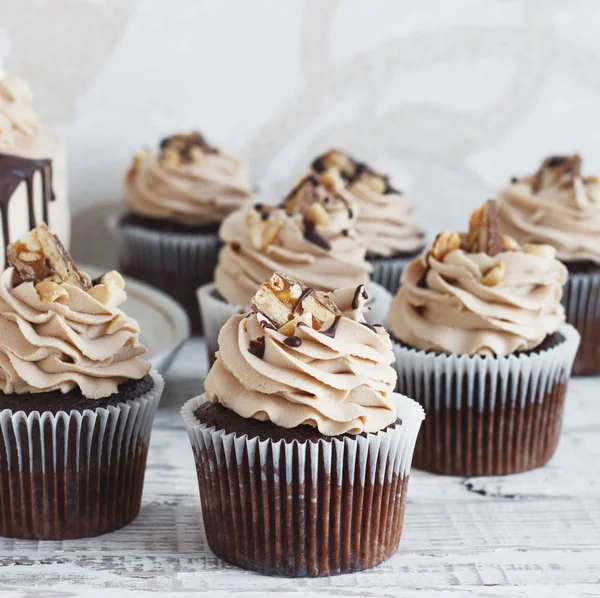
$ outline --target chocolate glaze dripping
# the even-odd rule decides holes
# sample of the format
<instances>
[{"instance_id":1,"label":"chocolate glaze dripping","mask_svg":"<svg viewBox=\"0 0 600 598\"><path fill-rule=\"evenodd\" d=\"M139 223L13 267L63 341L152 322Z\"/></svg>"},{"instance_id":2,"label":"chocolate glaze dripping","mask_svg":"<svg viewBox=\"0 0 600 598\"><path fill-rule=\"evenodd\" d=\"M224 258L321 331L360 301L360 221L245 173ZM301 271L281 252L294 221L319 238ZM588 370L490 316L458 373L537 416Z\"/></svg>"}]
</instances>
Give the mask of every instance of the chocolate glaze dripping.
<instances>
[{"instance_id":1,"label":"chocolate glaze dripping","mask_svg":"<svg viewBox=\"0 0 600 598\"><path fill-rule=\"evenodd\" d=\"M32 159L0 153L0 216L2 220L2 228L4 243L5 257L7 247L10 241L10 231L8 214L10 201L16 190L23 181L26 185L29 222L29 227L33 230L38 224L35 219L34 198L34 187L33 182L35 174L39 171L42 181L43 221L49 224L48 203L56 199L52 190L52 165L50 159Z\"/></svg>"},{"instance_id":2,"label":"chocolate glaze dripping","mask_svg":"<svg viewBox=\"0 0 600 598\"><path fill-rule=\"evenodd\" d=\"M369 329L374 332L377 332L375 326L372 325L367 322L362 322L360 323Z\"/></svg>"},{"instance_id":3,"label":"chocolate glaze dripping","mask_svg":"<svg viewBox=\"0 0 600 598\"><path fill-rule=\"evenodd\" d=\"M331 326L325 330L321 330L320 333L325 335L331 338L335 338L341 317L340 315L336 316Z\"/></svg>"},{"instance_id":4,"label":"chocolate glaze dripping","mask_svg":"<svg viewBox=\"0 0 600 598\"><path fill-rule=\"evenodd\" d=\"M296 313L302 308L302 304L304 300L307 297L313 292L313 288L309 287L306 287L302 292L295 305L292 313Z\"/></svg>"}]
</instances>

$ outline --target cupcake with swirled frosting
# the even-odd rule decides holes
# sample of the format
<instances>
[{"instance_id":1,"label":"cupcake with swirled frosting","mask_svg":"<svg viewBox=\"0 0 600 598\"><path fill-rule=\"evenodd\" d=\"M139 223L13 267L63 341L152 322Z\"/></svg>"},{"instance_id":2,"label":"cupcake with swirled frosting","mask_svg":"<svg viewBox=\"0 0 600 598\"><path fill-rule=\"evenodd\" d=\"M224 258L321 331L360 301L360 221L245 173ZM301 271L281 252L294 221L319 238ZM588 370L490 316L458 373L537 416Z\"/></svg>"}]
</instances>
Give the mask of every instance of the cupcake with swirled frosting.
<instances>
[{"instance_id":1,"label":"cupcake with swirled frosting","mask_svg":"<svg viewBox=\"0 0 600 598\"><path fill-rule=\"evenodd\" d=\"M2 447L0 485L13 500L3 501L0 535L18 538L59 540L97 535L115 530L132 521L139 512L151 423L163 389L163 380L142 357L147 352L139 339L139 325L120 308L126 297L124 279L116 272L109 272L94 281L78 269L60 241L44 224L9 246L6 253L9 265L0 275L0 439Z\"/></svg>"},{"instance_id":2,"label":"cupcake with swirled frosting","mask_svg":"<svg viewBox=\"0 0 600 598\"><path fill-rule=\"evenodd\" d=\"M248 307L251 299L261 283L276 271L284 271L316 290L326 292L339 288L367 284L372 296L368 318L372 322L382 322L391 298L385 289L369 282L370 265L365 257L366 247L355 229L357 214L356 207L338 192L330 180L316 175L309 175L301 180L290 192L281 206L258 204L234 213L224 221L219 234L224 244L215 273L215 284L199 288L200 304L209 354L213 359L220 326L233 314Z\"/></svg>"},{"instance_id":3,"label":"cupcake with swirled frosting","mask_svg":"<svg viewBox=\"0 0 600 598\"><path fill-rule=\"evenodd\" d=\"M363 162L359 162L347 154L337 149L332 149L313 160L311 167L314 172L321 174L336 172L340 183L338 190L357 206L358 214L356 230L363 240L367 249L367 258L373 267L371 278L393 293L397 290L402 270L424 247L424 232L417 224L413 205L404 193L392 185L388 176L376 171Z\"/></svg>"},{"instance_id":4,"label":"cupcake with swirled frosting","mask_svg":"<svg viewBox=\"0 0 600 598\"><path fill-rule=\"evenodd\" d=\"M201 324L197 310L195 295L197 287L212 280L219 247L218 229L224 218L234 211L252 202L254 195L246 164L224 150L210 145L199 132L180 134L162 139L158 152L143 150L136 153L124 181L124 203L126 211L118 220L120 265L124 272L160 288L180 301L188 312L195 332L201 332Z\"/></svg>"},{"instance_id":5,"label":"cupcake with swirled frosting","mask_svg":"<svg viewBox=\"0 0 600 598\"><path fill-rule=\"evenodd\" d=\"M533 469L546 463L554 453L561 427L564 398L579 338L577 331L566 322L560 296L567 272L552 246L532 244L521 246L501 229L496 201L490 200L472 214L469 233L445 232L404 270L400 289L392 302L388 322L394 340L399 391L418 400L427 411L429 424L416 449L415 464L429 471L458 475L500 475Z\"/></svg>"},{"instance_id":6,"label":"cupcake with swirled frosting","mask_svg":"<svg viewBox=\"0 0 600 598\"><path fill-rule=\"evenodd\" d=\"M10 205L5 206L3 216L6 220L0 228L0 248L18 239L43 219L60 237L67 248L70 242L71 222L68 198L67 164L66 145L63 136L55 129L42 122L33 106L33 95L27 83L12 73L2 73L0 67L0 175L3 184L9 186L15 158L34 161L40 163L48 161L48 168L51 173L51 192L47 192L41 176L37 173L26 182L21 182L11 194ZM0 269L6 266L4 255L0 255Z\"/></svg>"},{"instance_id":7,"label":"cupcake with swirled frosting","mask_svg":"<svg viewBox=\"0 0 600 598\"><path fill-rule=\"evenodd\" d=\"M315 290L286 275L277 273L261 286L252 299L250 312L231 316L220 332L218 357L205 382L206 394L186 402L182 410L196 459L204 522L208 543L217 556L239 566L269 574L292 576L323 576L370 568L388 558L396 550L400 537L412 451L424 412L414 401L392 393L396 382L391 341L384 328L367 324L363 316L368 296L364 285L324 293ZM223 479L243 480L232 492L219 482ZM245 541L236 536L233 529L247 529L250 533Z\"/></svg>"},{"instance_id":8,"label":"cupcake with swirled frosting","mask_svg":"<svg viewBox=\"0 0 600 598\"><path fill-rule=\"evenodd\" d=\"M514 177L500 192L500 217L504 229L521 243L545 243L554 247L558 258L566 265L569 275L565 286L563 298L567 321L576 327L581 334L582 340L573 370L574 374L600 374L600 345L596 342L600 331L600 304L597 300L596 289L600 283L600 179L593 175L583 176L581 156L575 154L568 156L552 156L544 160L539 170L533 175L521 178Z\"/></svg>"}]
</instances>

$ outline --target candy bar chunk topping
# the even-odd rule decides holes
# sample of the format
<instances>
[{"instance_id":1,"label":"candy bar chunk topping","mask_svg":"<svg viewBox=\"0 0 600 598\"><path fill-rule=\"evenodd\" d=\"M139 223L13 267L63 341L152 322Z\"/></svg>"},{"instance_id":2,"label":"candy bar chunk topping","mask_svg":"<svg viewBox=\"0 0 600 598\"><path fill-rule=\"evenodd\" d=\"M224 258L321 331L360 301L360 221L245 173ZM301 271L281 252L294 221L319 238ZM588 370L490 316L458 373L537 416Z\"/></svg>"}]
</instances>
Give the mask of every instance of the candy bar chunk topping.
<instances>
[{"instance_id":1,"label":"candy bar chunk topping","mask_svg":"<svg viewBox=\"0 0 600 598\"><path fill-rule=\"evenodd\" d=\"M79 271L70 255L57 236L50 232L45 222L25 235L19 240L9 245L7 249L7 256L8 262L15 270L22 282L31 282L35 284L45 281L49 281L58 284L67 283L85 290L91 289L91 281L87 275Z\"/></svg>"},{"instance_id":2,"label":"candy bar chunk topping","mask_svg":"<svg viewBox=\"0 0 600 598\"><path fill-rule=\"evenodd\" d=\"M498 204L496 200L487 200L481 207L474 211L471 217L469 231L466 240L466 249L472 253L485 253L490 256L494 256L502 252L507 250L503 234L501 230L498 211Z\"/></svg>"},{"instance_id":3,"label":"candy bar chunk topping","mask_svg":"<svg viewBox=\"0 0 600 598\"><path fill-rule=\"evenodd\" d=\"M256 204L253 209L248 211L246 215L246 221L248 228L252 247L260 251L266 250L269 246L278 242L279 234L285 223L285 215L278 207L260 204Z\"/></svg>"},{"instance_id":4,"label":"candy bar chunk topping","mask_svg":"<svg viewBox=\"0 0 600 598\"><path fill-rule=\"evenodd\" d=\"M337 169L345 179L352 180L356 175L358 167L357 162L348 155L340 150L332 149L317 158L312 164L312 167L316 172L321 173L329 169Z\"/></svg>"},{"instance_id":5,"label":"candy bar chunk topping","mask_svg":"<svg viewBox=\"0 0 600 598\"><path fill-rule=\"evenodd\" d=\"M187 134L178 134L164 138L160 144L160 148L159 161L170 163L197 163L201 162L206 154L215 154L219 153L219 149L210 145L202 134L197 131Z\"/></svg>"},{"instance_id":6,"label":"candy bar chunk topping","mask_svg":"<svg viewBox=\"0 0 600 598\"><path fill-rule=\"evenodd\" d=\"M581 172L582 160L578 153L573 155L553 156L546 158L532 180L532 191L536 193L546 188L557 186L557 187L566 189L572 186L574 179L581 176Z\"/></svg>"},{"instance_id":7,"label":"candy bar chunk topping","mask_svg":"<svg viewBox=\"0 0 600 598\"><path fill-rule=\"evenodd\" d=\"M316 330L320 330L324 323L332 317L343 315L334 303L323 293L306 286L299 281L280 273L274 273L268 281L261 285L251 302L251 306L254 312L263 316L267 319L267 323L286 335L293 335L295 328L300 322Z\"/></svg>"}]
</instances>

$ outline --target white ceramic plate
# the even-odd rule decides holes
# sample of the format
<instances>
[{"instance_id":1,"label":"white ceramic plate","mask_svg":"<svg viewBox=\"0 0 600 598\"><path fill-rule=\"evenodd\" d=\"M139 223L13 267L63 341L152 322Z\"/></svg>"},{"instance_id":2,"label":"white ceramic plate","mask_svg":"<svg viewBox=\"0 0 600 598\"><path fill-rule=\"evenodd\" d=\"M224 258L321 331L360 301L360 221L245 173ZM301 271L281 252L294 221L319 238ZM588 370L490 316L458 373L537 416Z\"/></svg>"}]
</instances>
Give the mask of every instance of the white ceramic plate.
<instances>
[{"instance_id":1,"label":"white ceramic plate","mask_svg":"<svg viewBox=\"0 0 600 598\"><path fill-rule=\"evenodd\" d=\"M189 319L184 309L174 300L163 292L137 280L125 276L126 284L127 300L122 306L125 312L139 322L141 330L141 341L148 349L147 359L151 361L154 368L163 374L167 371L182 344L190 337L190 326ZM94 279L106 271L94 266L80 265L81 270L87 273Z\"/></svg>"}]
</instances>

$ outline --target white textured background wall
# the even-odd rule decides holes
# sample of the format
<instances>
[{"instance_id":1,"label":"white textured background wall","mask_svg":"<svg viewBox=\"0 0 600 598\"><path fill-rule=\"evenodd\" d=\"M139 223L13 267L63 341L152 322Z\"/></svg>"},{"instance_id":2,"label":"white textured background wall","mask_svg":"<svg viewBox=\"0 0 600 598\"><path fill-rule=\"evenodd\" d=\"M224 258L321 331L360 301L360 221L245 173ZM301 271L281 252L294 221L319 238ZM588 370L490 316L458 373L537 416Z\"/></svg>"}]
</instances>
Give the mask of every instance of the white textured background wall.
<instances>
[{"instance_id":1,"label":"white textured background wall","mask_svg":"<svg viewBox=\"0 0 600 598\"><path fill-rule=\"evenodd\" d=\"M468 211L492 193L509 176L532 170L545 153L578 150L584 154L589 172L600 172L600 1L594 0L180 0L0 0L0 56L6 68L24 76L32 85L41 116L64 127L69 145L72 199L75 216L75 251L82 260L106 263L111 261L110 244L98 221L119 203L121 178L132 152L142 144L154 145L159 137L178 129L201 128L212 140L249 159L255 181L271 199L284 192L315 153L333 144L344 147L390 171L415 200L422 220L429 230L463 226Z\"/></svg>"}]
</instances>

